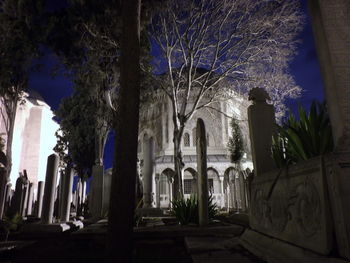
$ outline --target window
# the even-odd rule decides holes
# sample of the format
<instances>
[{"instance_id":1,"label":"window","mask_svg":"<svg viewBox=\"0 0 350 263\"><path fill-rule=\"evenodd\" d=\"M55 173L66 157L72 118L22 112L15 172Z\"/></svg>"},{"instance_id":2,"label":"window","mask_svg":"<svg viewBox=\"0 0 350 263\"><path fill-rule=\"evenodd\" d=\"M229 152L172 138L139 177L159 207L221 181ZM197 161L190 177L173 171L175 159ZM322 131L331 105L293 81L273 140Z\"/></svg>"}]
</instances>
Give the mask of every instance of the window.
<instances>
[{"instance_id":1,"label":"window","mask_svg":"<svg viewBox=\"0 0 350 263\"><path fill-rule=\"evenodd\" d=\"M160 175L159 186L160 187L159 191L161 195L166 194L168 193L167 188L168 188L167 185L167 177L163 174Z\"/></svg>"},{"instance_id":2,"label":"window","mask_svg":"<svg viewBox=\"0 0 350 263\"><path fill-rule=\"evenodd\" d=\"M190 145L190 135L187 133L185 133L184 136L184 145L185 147L189 147Z\"/></svg>"},{"instance_id":3,"label":"window","mask_svg":"<svg viewBox=\"0 0 350 263\"><path fill-rule=\"evenodd\" d=\"M192 184L193 179L184 179L184 194L192 194L193 192L193 187L192 189L193 182Z\"/></svg>"}]
</instances>

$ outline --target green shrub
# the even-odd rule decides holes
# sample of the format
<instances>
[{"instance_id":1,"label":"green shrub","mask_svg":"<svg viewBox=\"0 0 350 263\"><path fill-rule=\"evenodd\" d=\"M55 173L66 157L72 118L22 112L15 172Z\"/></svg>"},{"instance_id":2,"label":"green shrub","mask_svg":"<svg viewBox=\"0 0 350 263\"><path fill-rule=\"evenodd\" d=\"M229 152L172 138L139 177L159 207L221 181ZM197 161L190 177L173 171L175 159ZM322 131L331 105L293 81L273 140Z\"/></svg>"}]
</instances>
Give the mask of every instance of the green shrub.
<instances>
[{"instance_id":1,"label":"green shrub","mask_svg":"<svg viewBox=\"0 0 350 263\"><path fill-rule=\"evenodd\" d=\"M2 228L4 230L5 234L5 241L7 241L9 233L12 231L17 231L19 227L22 223L22 219L21 215L17 213L18 214L12 215L8 215L4 216L2 220L0 222L0 228Z\"/></svg>"},{"instance_id":2,"label":"green shrub","mask_svg":"<svg viewBox=\"0 0 350 263\"><path fill-rule=\"evenodd\" d=\"M306 160L332 151L334 146L333 143L331 126L326 105L325 103L322 104L315 101L311 105L308 115L300 104L298 108L299 120L297 120L292 113L283 126L278 126L278 134L273 138L272 151L272 155L277 166L282 167L288 164L297 162L302 160Z\"/></svg>"},{"instance_id":3,"label":"green shrub","mask_svg":"<svg viewBox=\"0 0 350 263\"><path fill-rule=\"evenodd\" d=\"M198 224L199 220L198 209L198 200L196 195L191 195L190 198L186 199L179 199L172 201L173 208L172 212L181 225L187 225L191 223L194 224ZM209 220L213 219L216 215L218 210L217 205L213 202L213 198L210 194L208 201L208 210Z\"/></svg>"}]
</instances>

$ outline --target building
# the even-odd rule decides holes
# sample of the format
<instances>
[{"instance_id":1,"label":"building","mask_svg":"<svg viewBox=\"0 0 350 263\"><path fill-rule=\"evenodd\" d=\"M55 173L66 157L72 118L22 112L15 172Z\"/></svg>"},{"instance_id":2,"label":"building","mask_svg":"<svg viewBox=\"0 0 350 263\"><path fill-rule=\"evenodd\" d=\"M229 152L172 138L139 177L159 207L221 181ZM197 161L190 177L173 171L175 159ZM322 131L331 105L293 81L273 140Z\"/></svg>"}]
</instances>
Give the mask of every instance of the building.
<instances>
[{"instance_id":1,"label":"building","mask_svg":"<svg viewBox=\"0 0 350 263\"><path fill-rule=\"evenodd\" d=\"M196 146L196 124L197 118L203 118L206 127L207 137L207 150L209 189L217 205L221 208L230 208L245 209L247 201L246 181L247 173L242 171L252 168L248 139L247 108L249 104L242 96L237 95L230 99L212 105L215 110L206 108L199 110L187 124L183 135L182 148L184 167L183 185L185 198L197 192ZM174 159L173 132L172 109L170 99L161 92L157 92L152 95L151 103L143 106L140 111L140 121L138 151L140 162L144 196L144 203L148 206L164 208L170 207L173 193ZM241 172L238 171L230 161L227 145L231 133L230 126L230 120L228 116L232 116L239 120L247 150L241 164Z\"/></svg>"},{"instance_id":2,"label":"building","mask_svg":"<svg viewBox=\"0 0 350 263\"><path fill-rule=\"evenodd\" d=\"M29 181L34 184L34 189L37 188L38 181L45 181L47 158L50 154L54 153L53 149L56 144L55 132L58 130L59 126L53 119L54 115L49 105L45 103L42 97L36 91L31 91L24 95L24 101L18 104L16 115L14 129L12 149L12 167L10 177L12 188L14 188L18 175L25 169L27 172ZM0 121L0 132L6 135L3 120ZM4 136L5 142L6 140L6 136Z\"/></svg>"}]
</instances>

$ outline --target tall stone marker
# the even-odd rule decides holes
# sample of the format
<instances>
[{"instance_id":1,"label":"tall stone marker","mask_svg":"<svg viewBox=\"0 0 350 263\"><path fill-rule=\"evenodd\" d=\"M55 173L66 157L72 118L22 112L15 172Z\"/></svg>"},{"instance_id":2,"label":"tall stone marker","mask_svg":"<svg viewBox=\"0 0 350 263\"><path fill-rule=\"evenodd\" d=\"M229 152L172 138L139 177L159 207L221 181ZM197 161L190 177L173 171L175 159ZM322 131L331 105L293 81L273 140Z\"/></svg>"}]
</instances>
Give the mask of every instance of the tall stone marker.
<instances>
[{"instance_id":1,"label":"tall stone marker","mask_svg":"<svg viewBox=\"0 0 350 263\"><path fill-rule=\"evenodd\" d=\"M52 222L54 209L55 193L57 179L58 165L59 159L57 155L53 154L48 157L45 184L44 195L42 212L41 221L42 224L51 224Z\"/></svg>"},{"instance_id":2,"label":"tall stone marker","mask_svg":"<svg viewBox=\"0 0 350 263\"><path fill-rule=\"evenodd\" d=\"M197 159L198 181L198 196L199 218L199 225L204 226L208 225L209 220L208 215L208 186L207 163L207 148L206 135L205 126L203 120L199 118L197 121L196 134L196 143Z\"/></svg>"},{"instance_id":3,"label":"tall stone marker","mask_svg":"<svg viewBox=\"0 0 350 263\"><path fill-rule=\"evenodd\" d=\"M326 99L330 117L335 146L335 150L331 164L326 165L328 188L336 238L339 255L349 260L350 258L350 179L349 173L350 161L350 0L309 0L309 9L311 16L313 31L324 84Z\"/></svg>"},{"instance_id":4,"label":"tall stone marker","mask_svg":"<svg viewBox=\"0 0 350 263\"><path fill-rule=\"evenodd\" d=\"M274 107L271 105L266 103L266 100L270 100L269 96L265 90L261 88L253 88L249 93L249 100L253 100L253 104L248 107L248 115L249 129L251 145L255 176L272 170L276 168L271 153L272 137L275 131L275 118Z\"/></svg>"},{"instance_id":5,"label":"tall stone marker","mask_svg":"<svg viewBox=\"0 0 350 263\"><path fill-rule=\"evenodd\" d=\"M61 207L60 216L60 221L63 222L67 222L69 221L70 211L70 206L72 199L73 176L73 172L70 166L69 165L66 169L65 174L60 175L63 176L62 183L61 191L62 191L61 197L61 201L60 202L61 204L60 209Z\"/></svg>"},{"instance_id":6,"label":"tall stone marker","mask_svg":"<svg viewBox=\"0 0 350 263\"><path fill-rule=\"evenodd\" d=\"M38 218L40 218L42 213L43 196L44 190L44 182L39 180L38 185L37 199L36 204L35 213Z\"/></svg>"}]
</instances>

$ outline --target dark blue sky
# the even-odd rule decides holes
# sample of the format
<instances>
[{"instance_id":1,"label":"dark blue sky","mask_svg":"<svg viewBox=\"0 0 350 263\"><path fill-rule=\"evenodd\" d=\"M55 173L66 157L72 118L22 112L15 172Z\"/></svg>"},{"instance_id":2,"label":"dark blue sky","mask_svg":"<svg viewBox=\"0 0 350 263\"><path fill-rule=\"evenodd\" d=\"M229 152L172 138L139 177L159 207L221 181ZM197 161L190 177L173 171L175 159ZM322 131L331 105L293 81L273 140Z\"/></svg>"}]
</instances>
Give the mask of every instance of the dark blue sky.
<instances>
[{"instance_id":1,"label":"dark blue sky","mask_svg":"<svg viewBox=\"0 0 350 263\"><path fill-rule=\"evenodd\" d=\"M289 102L287 104L294 112L299 101L306 109L314 98L322 102L324 98L323 91L323 86L318 63L317 55L315 50L313 36L309 17L307 13L306 0L302 1L303 9L306 14L306 24L299 37L302 42L298 47L298 54L292 62L290 66L290 72L294 77L297 84L304 90L301 98ZM30 73L29 88L38 91L52 108L54 110L58 108L61 98L69 96L72 92L71 84L68 78L64 76L62 68L57 77L52 77L50 72L58 63L57 58L46 50L46 55L38 61L42 66L42 70ZM105 167L107 168L112 166L113 153L113 143L107 143L105 154ZM54 1L55 8L60 8L65 6L64 1Z\"/></svg>"}]
</instances>

